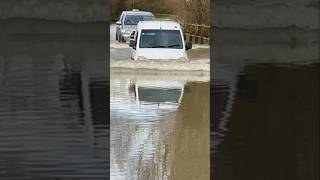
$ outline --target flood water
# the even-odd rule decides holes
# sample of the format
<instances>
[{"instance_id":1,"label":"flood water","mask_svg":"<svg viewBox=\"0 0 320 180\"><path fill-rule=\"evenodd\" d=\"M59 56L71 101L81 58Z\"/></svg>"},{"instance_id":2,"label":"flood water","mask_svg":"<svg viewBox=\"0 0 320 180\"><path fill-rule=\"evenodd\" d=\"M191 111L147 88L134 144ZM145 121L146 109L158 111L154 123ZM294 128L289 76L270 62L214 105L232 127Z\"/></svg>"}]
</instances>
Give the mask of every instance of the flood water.
<instances>
[{"instance_id":1,"label":"flood water","mask_svg":"<svg viewBox=\"0 0 320 180\"><path fill-rule=\"evenodd\" d=\"M218 180L233 180L237 179L256 180L282 180L286 179L295 180L315 180L319 178L319 106L319 84L320 80L319 47L319 31L292 29L250 31L216 30L214 45L212 51L214 62L211 69L211 105L212 109L211 122L211 179Z\"/></svg>"},{"instance_id":2,"label":"flood water","mask_svg":"<svg viewBox=\"0 0 320 180\"><path fill-rule=\"evenodd\" d=\"M208 49L200 48L189 53L192 60L200 60L199 66L193 65L183 68L193 71L162 71L149 69L137 70L120 63L110 71L111 79L109 90L108 48L106 42L105 24L77 24L54 22L22 20L0 21L0 179L64 180L75 179L107 179L110 167L111 179L160 179L197 180L209 178L209 168L211 168L211 178L217 180L232 180L236 179L257 180L311 180L318 179L319 153L319 61L318 32L293 29L271 31L268 37L266 32L232 32L221 33L217 30L214 47L211 51L215 59L211 71L211 88L210 90L208 72L206 68ZM130 51L126 46L113 43L111 38L111 45L118 48L110 48L112 62L129 61ZM111 126L110 143L110 165L109 161L109 122ZM209 162L209 144L211 140L211 162ZM209 135L209 116L211 120L211 139ZM111 108L111 122L108 112Z\"/></svg>"},{"instance_id":3,"label":"flood water","mask_svg":"<svg viewBox=\"0 0 320 180\"><path fill-rule=\"evenodd\" d=\"M110 30L111 48L110 46L111 68L110 91L110 108L111 112L110 125L111 130L110 135L110 142L111 179L114 180L181 180L208 180L210 175L210 115L209 50L208 46L201 47L189 53L194 61L198 60L200 63L181 64L165 62L154 62L150 63L144 62L140 64L130 61L131 50L127 44L116 42L114 36L114 26L111 26Z\"/></svg>"},{"instance_id":4,"label":"flood water","mask_svg":"<svg viewBox=\"0 0 320 180\"><path fill-rule=\"evenodd\" d=\"M76 179L108 179L109 135L108 130L109 88L108 81L106 45L107 33L101 30L105 29L105 24L74 24L70 23L23 20L14 20L0 21L0 107L0 179L10 180L11 179L53 180Z\"/></svg>"},{"instance_id":5,"label":"flood water","mask_svg":"<svg viewBox=\"0 0 320 180\"><path fill-rule=\"evenodd\" d=\"M209 179L210 164L209 113L209 83L199 82L191 82L163 80L123 79L111 79L111 98L110 102L111 108L111 179L149 180L154 179Z\"/></svg>"}]
</instances>

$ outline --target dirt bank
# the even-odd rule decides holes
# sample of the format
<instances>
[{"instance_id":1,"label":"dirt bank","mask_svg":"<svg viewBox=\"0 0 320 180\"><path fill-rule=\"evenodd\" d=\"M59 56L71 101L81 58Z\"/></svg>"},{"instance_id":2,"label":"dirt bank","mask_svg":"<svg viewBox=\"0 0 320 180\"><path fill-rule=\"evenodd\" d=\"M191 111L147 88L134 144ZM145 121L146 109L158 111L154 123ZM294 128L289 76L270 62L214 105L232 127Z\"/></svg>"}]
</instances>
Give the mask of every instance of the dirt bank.
<instances>
[{"instance_id":1,"label":"dirt bank","mask_svg":"<svg viewBox=\"0 0 320 180\"><path fill-rule=\"evenodd\" d=\"M106 21L108 20L107 16L109 8L106 0L44 0L7 0L3 1L0 1L0 19L17 18L30 18L34 19L57 20L63 20L75 22L89 22Z\"/></svg>"},{"instance_id":2,"label":"dirt bank","mask_svg":"<svg viewBox=\"0 0 320 180\"><path fill-rule=\"evenodd\" d=\"M214 11L211 11L212 15L211 22L214 26L222 28L237 28L252 29L275 28L281 28L285 27L294 26L301 28L312 29L319 29L319 1L315 0L226 0L228 1L221 0L217 0L211 5L214 7Z\"/></svg>"}]
</instances>

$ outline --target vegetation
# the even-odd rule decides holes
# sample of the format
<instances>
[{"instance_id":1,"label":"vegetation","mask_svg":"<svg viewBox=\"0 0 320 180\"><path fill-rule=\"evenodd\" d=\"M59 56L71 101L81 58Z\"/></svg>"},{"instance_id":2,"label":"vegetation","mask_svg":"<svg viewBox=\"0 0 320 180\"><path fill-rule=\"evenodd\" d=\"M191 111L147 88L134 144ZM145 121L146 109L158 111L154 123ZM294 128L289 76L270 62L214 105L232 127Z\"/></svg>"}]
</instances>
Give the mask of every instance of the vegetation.
<instances>
[{"instance_id":1,"label":"vegetation","mask_svg":"<svg viewBox=\"0 0 320 180\"><path fill-rule=\"evenodd\" d=\"M174 15L187 22L192 23L205 24L209 24L210 12L210 0L156 0L158 1L152 0L111 0L111 18L113 21L117 20L119 16L123 10L130 10L134 8L137 9L153 12L154 14L158 14L162 17L167 17L168 14Z\"/></svg>"}]
</instances>

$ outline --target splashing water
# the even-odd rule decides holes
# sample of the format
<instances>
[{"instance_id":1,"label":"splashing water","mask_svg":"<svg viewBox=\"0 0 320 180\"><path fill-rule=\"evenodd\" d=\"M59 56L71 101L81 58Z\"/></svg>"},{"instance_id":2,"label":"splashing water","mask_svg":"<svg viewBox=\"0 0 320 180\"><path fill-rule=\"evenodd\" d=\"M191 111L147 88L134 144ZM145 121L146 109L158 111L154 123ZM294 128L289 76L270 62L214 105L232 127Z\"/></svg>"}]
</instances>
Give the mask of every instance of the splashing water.
<instances>
[{"instance_id":1,"label":"splashing water","mask_svg":"<svg viewBox=\"0 0 320 180\"><path fill-rule=\"evenodd\" d=\"M208 58L208 60L204 59L205 60L201 60L186 62L178 62L158 61L152 61L154 60L146 61L114 61L110 63L110 67L113 68L118 68L139 69L149 69L164 70L173 71L171 70L184 71L210 71L210 62Z\"/></svg>"}]
</instances>

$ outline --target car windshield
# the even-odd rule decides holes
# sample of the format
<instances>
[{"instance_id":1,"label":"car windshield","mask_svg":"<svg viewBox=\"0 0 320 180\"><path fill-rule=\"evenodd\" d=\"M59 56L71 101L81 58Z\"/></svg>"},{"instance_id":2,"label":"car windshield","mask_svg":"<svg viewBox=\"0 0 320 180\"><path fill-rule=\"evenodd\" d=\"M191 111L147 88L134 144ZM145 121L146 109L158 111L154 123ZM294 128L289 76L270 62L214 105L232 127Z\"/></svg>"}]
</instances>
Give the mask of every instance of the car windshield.
<instances>
[{"instance_id":1,"label":"car windshield","mask_svg":"<svg viewBox=\"0 0 320 180\"><path fill-rule=\"evenodd\" d=\"M142 30L141 32L141 36L139 46L141 48L166 48L177 49L181 49L183 48L181 35L179 30Z\"/></svg>"},{"instance_id":2,"label":"car windshield","mask_svg":"<svg viewBox=\"0 0 320 180\"><path fill-rule=\"evenodd\" d=\"M153 18L153 16L149 15L127 15L125 18L124 24L127 25L137 25L139 21L148 20L154 19Z\"/></svg>"}]
</instances>

